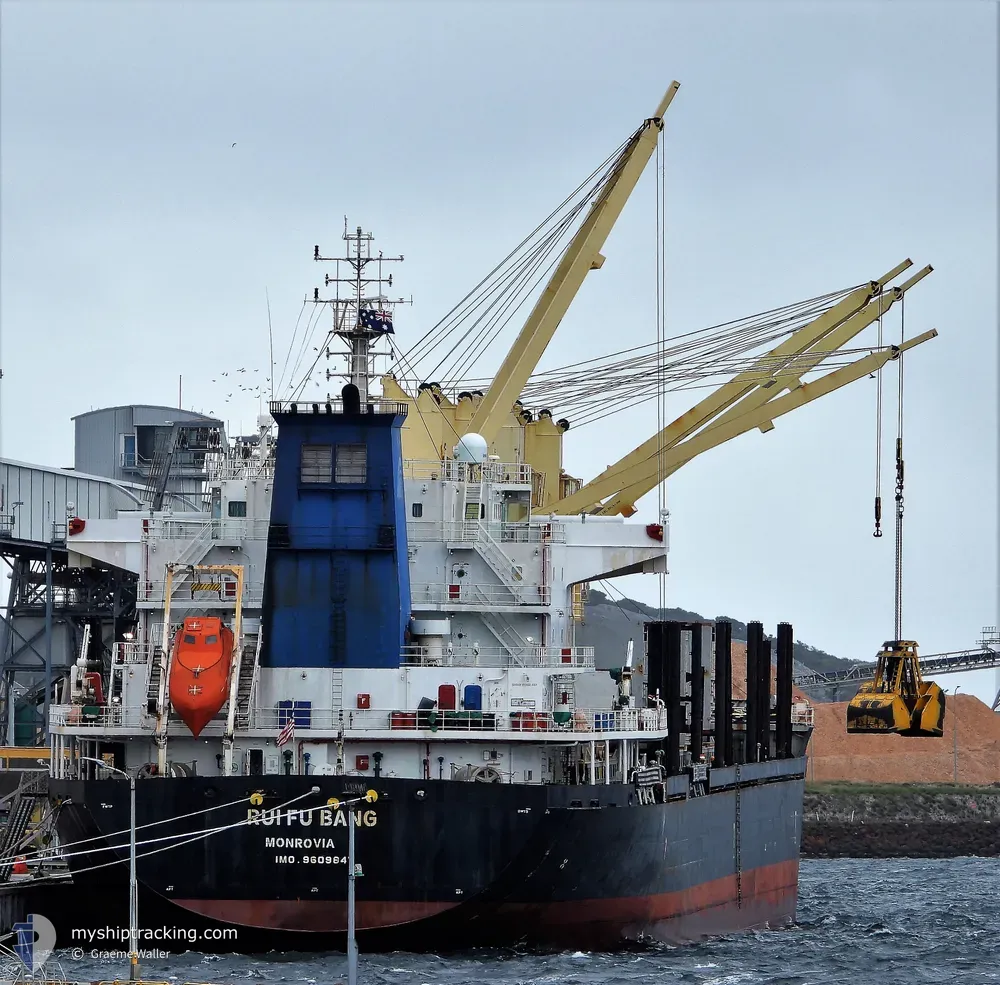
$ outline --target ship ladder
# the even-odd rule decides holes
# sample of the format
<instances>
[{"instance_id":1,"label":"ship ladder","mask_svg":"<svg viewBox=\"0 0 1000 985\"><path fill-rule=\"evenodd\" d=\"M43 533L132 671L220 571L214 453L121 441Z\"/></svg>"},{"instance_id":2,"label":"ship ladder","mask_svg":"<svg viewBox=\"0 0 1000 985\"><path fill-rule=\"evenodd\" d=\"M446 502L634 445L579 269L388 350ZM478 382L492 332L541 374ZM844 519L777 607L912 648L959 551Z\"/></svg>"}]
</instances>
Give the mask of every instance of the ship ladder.
<instances>
[{"instance_id":1,"label":"ship ladder","mask_svg":"<svg viewBox=\"0 0 1000 985\"><path fill-rule=\"evenodd\" d=\"M343 710L343 668L335 668L332 672L331 693L332 699L332 703L331 707L335 710Z\"/></svg>"},{"instance_id":2,"label":"ship ladder","mask_svg":"<svg viewBox=\"0 0 1000 985\"><path fill-rule=\"evenodd\" d=\"M146 709L148 714L153 715L157 714L159 701L159 685L162 672L161 661L161 649L157 647L153 652L149 669L146 702Z\"/></svg>"},{"instance_id":3,"label":"ship ladder","mask_svg":"<svg viewBox=\"0 0 1000 985\"><path fill-rule=\"evenodd\" d=\"M20 846L27 832L36 803L36 797L32 795L21 795L15 801L11 810L0 849L0 884L9 881L15 861L14 855Z\"/></svg>"},{"instance_id":4,"label":"ship ladder","mask_svg":"<svg viewBox=\"0 0 1000 985\"><path fill-rule=\"evenodd\" d=\"M240 664L236 700L237 709L235 719L236 727L243 729L249 728L250 722L251 706L253 699L261 649L262 633L259 629L256 638L244 634L244 645L242 658Z\"/></svg>"}]
</instances>

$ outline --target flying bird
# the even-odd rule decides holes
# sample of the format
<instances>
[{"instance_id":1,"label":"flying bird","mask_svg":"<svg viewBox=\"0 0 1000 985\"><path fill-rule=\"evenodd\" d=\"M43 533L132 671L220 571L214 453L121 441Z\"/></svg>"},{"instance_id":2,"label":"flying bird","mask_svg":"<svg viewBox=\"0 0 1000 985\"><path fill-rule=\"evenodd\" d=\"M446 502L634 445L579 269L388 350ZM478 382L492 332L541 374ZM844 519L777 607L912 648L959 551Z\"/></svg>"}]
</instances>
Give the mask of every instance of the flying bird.
<instances>
[{"instance_id":1,"label":"flying bird","mask_svg":"<svg viewBox=\"0 0 1000 985\"><path fill-rule=\"evenodd\" d=\"M236 142L235 142L230 146L234 147L236 146Z\"/></svg>"}]
</instances>

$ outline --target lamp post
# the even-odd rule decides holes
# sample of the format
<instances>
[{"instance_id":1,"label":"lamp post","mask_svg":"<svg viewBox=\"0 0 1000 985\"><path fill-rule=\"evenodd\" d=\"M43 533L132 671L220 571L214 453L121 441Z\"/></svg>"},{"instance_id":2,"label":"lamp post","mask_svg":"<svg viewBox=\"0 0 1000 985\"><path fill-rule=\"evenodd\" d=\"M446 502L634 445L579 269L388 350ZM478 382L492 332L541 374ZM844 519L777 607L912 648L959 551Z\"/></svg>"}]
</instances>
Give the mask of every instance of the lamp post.
<instances>
[{"instance_id":1,"label":"lamp post","mask_svg":"<svg viewBox=\"0 0 1000 985\"><path fill-rule=\"evenodd\" d=\"M376 790L368 790L364 796L353 801L347 801L345 805L348 812L348 860L347 915L348 922L347 933L347 945L348 985L357 985L358 950L356 936L355 890L357 877L363 874L355 859L355 805L363 802L374 804L378 797Z\"/></svg>"},{"instance_id":2,"label":"lamp post","mask_svg":"<svg viewBox=\"0 0 1000 985\"><path fill-rule=\"evenodd\" d=\"M138 934L138 897L136 873L136 824L135 777L94 757L80 756L79 760L92 762L104 769L122 776L129 781L130 789L130 862L129 885L129 926L130 948L130 965L129 982L137 981L138 964L137 942Z\"/></svg>"},{"instance_id":3,"label":"lamp post","mask_svg":"<svg viewBox=\"0 0 1000 985\"><path fill-rule=\"evenodd\" d=\"M348 930L347 949L348 971L348 985L357 985L357 970L358 952L356 938L355 915L355 882L356 878L355 863L355 826L353 805L348 804L349 825L348 870Z\"/></svg>"},{"instance_id":4,"label":"lamp post","mask_svg":"<svg viewBox=\"0 0 1000 985\"><path fill-rule=\"evenodd\" d=\"M957 734L958 730L957 713L957 706L952 708L953 730L953 781L956 786L958 783L958 757ZM956 685L952 696L957 695L961 685Z\"/></svg>"}]
</instances>

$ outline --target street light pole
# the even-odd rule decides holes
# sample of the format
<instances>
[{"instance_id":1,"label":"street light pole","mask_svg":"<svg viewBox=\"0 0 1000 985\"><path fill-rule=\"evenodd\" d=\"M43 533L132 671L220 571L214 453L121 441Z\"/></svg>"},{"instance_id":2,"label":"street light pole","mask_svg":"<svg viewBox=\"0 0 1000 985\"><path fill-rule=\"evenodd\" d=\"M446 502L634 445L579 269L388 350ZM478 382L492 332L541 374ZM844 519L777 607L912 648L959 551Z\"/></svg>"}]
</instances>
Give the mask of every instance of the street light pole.
<instances>
[{"instance_id":1,"label":"street light pole","mask_svg":"<svg viewBox=\"0 0 1000 985\"><path fill-rule=\"evenodd\" d=\"M79 760L92 762L104 769L122 776L129 781L130 789L130 852L129 897L130 982L137 982L138 970L138 951L137 947L138 931L138 892L136 872L136 780L134 776L94 757L80 756Z\"/></svg>"},{"instance_id":2,"label":"street light pole","mask_svg":"<svg viewBox=\"0 0 1000 985\"><path fill-rule=\"evenodd\" d=\"M348 985L357 985L357 967L358 955L356 938L355 915L355 826L353 805L349 803L347 807L349 818L348 875L348 930L347 949L348 971Z\"/></svg>"}]
</instances>

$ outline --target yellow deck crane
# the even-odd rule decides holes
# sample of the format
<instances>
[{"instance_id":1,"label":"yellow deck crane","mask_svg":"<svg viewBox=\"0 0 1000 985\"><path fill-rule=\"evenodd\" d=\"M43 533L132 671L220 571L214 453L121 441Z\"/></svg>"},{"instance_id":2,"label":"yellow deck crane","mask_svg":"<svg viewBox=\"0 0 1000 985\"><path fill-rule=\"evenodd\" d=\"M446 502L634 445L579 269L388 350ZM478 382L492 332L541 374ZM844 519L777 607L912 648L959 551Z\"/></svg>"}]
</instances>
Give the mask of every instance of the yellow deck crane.
<instances>
[{"instance_id":1,"label":"yellow deck crane","mask_svg":"<svg viewBox=\"0 0 1000 985\"><path fill-rule=\"evenodd\" d=\"M486 439L489 452L504 462L524 462L531 466L536 485L531 504L534 515L633 515L638 501L694 457L751 430L771 431L777 418L853 382L879 372L888 362L937 335L933 329L893 346L882 346L807 383L803 379L832 357L845 357L844 346L875 322L933 269L928 264L897 286L892 282L914 264L907 258L885 274L847 292L726 383L591 480L582 484L562 470L562 439L570 423L544 408L533 418L520 400L555 332L590 271L602 268L605 259L600 251L658 145L665 114L680 85L674 81L655 110L624 143L590 195L589 208L485 393L470 387L453 401L438 383L425 383L412 395L392 375L382 378L386 398L407 402L411 408L403 433L404 458L440 460L451 457L452 449L466 434L475 433ZM472 305L468 295L439 325L442 338ZM484 313L461 341L489 336L496 324ZM486 279L483 296L503 296L504 284ZM423 357L422 341L400 363ZM904 673L917 680L920 669ZM435 338L436 325L425 338Z\"/></svg>"}]
</instances>

